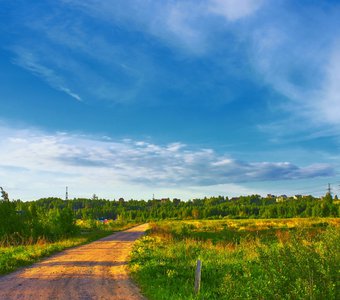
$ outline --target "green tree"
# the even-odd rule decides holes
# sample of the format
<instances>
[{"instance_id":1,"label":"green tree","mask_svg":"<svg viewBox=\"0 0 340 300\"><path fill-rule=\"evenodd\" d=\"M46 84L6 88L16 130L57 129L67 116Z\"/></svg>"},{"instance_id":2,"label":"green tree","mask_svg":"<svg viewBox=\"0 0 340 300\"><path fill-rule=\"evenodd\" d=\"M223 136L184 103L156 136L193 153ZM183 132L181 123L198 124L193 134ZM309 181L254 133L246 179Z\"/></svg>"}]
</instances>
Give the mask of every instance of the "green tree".
<instances>
[{"instance_id":1,"label":"green tree","mask_svg":"<svg viewBox=\"0 0 340 300\"><path fill-rule=\"evenodd\" d=\"M0 186L1 192L1 196L3 200L4 201L10 202L9 201L9 197L7 192L1 187Z\"/></svg>"}]
</instances>

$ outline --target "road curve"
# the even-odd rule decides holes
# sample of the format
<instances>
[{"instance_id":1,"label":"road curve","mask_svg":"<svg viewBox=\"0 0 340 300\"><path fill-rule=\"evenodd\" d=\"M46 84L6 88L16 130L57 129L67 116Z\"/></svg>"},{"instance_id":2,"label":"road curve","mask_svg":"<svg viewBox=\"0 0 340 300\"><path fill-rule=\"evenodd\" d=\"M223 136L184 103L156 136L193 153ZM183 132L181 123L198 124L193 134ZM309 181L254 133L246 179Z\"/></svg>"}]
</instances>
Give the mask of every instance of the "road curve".
<instances>
[{"instance_id":1,"label":"road curve","mask_svg":"<svg viewBox=\"0 0 340 300\"><path fill-rule=\"evenodd\" d=\"M127 268L128 258L134 241L143 235L148 226L147 223L125 231L119 232L86 245L81 246L63 251L29 267L20 270L5 276L0 277L0 299L22 299L80 299L84 300L91 299L100 299L135 300L145 299L141 294L139 290L129 278Z\"/></svg>"}]
</instances>

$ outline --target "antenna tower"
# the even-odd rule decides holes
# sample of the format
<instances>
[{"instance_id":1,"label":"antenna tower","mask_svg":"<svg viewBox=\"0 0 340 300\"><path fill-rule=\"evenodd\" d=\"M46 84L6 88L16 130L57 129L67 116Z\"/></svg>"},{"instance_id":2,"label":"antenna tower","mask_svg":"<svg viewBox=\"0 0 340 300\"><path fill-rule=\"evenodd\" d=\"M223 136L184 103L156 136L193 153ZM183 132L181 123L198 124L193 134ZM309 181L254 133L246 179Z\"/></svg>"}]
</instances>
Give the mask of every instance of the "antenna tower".
<instances>
[{"instance_id":1,"label":"antenna tower","mask_svg":"<svg viewBox=\"0 0 340 300\"><path fill-rule=\"evenodd\" d=\"M65 200L68 200L68 187L66 185L66 189Z\"/></svg>"},{"instance_id":2,"label":"antenna tower","mask_svg":"<svg viewBox=\"0 0 340 300\"><path fill-rule=\"evenodd\" d=\"M331 187L330 183L328 183L328 187L327 190L328 194L332 195L331 194Z\"/></svg>"}]
</instances>

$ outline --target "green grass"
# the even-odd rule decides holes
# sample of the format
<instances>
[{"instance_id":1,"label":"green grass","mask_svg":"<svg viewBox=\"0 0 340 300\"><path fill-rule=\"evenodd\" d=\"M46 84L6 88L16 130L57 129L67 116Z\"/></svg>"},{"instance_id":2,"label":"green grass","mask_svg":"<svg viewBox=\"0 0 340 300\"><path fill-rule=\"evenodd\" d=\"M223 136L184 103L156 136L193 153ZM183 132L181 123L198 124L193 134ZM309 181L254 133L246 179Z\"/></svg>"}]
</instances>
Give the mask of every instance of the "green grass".
<instances>
[{"instance_id":1,"label":"green grass","mask_svg":"<svg viewBox=\"0 0 340 300\"><path fill-rule=\"evenodd\" d=\"M40 238L37 243L30 245L24 245L5 247L0 247L0 274L6 274L15 270L21 267L30 265L42 259L43 258L66 249L88 243L111 234L116 231L124 230L137 224L127 223L117 223L106 226L99 224L94 228L85 223L79 225L83 230L75 236L58 240L60 241L50 242Z\"/></svg>"},{"instance_id":2,"label":"green grass","mask_svg":"<svg viewBox=\"0 0 340 300\"><path fill-rule=\"evenodd\" d=\"M133 251L130 266L133 277L139 284L143 292L150 300L155 299L281 299L339 299L340 251L340 240L339 219L288 219L286 220L253 220L189 221L161 222L153 224L149 234L137 242ZM198 296L194 296L194 274L197 259L202 259L202 281L201 290Z\"/></svg>"}]
</instances>

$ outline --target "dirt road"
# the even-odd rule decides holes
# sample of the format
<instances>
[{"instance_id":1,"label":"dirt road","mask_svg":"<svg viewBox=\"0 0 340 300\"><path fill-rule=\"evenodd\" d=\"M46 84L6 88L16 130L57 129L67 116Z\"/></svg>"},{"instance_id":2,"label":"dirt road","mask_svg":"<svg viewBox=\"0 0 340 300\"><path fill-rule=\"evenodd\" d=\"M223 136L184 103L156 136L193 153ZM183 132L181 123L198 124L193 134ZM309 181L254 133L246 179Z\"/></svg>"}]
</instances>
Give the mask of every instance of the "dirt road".
<instances>
[{"instance_id":1,"label":"dirt road","mask_svg":"<svg viewBox=\"0 0 340 300\"><path fill-rule=\"evenodd\" d=\"M129 279L127 269L128 257L134 241L142 235L147 228L145 224L112 235L86 245L67 250L53 256L31 266L0 278L0 299L61 299L65 300L74 299L120 299L124 300L141 299L145 299L131 280Z\"/></svg>"}]
</instances>

